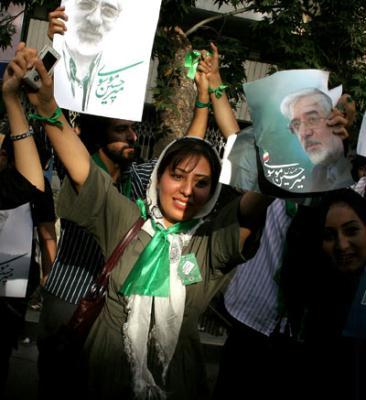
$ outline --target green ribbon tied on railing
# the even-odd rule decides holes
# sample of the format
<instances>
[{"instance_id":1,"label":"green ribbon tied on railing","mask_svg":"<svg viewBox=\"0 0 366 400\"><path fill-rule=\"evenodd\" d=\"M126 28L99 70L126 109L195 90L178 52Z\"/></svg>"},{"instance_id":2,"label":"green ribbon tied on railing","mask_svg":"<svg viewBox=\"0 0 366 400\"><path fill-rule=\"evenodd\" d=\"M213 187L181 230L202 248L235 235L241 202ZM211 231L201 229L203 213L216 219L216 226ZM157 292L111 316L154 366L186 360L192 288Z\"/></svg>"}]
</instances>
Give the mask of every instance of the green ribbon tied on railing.
<instances>
[{"instance_id":1,"label":"green ribbon tied on railing","mask_svg":"<svg viewBox=\"0 0 366 400\"><path fill-rule=\"evenodd\" d=\"M196 219L175 224L166 229L151 220L152 226L154 228L155 234L140 255L119 292L125 296L136 295L167 297L170 295L170 261L169 250L170 246L168 236L170 234L177 234L182 232L186 232L193 228L200 220Z\"/></svg>"},{"instance_id":2,"label":"green ribbon tied on railing","mask_svg":"<svg viewBox=\"0 0 366 400\"><path fill-rule=\"evenodd\" d=\"M193 80L194 79L201 56L201 52L197 50L193 50L193 51L187 53L185 57L185 65L184 63L185 68L188 68L187 77Z\"/></svg>"},{"instance_id":3,"label":"green ribbon tied on railing","mask_svg":"<svg viewBox=\"0 0 366 400\"><path fill-rule=\"evenodd\" d=\"M46 122L52 125L58 126L61 127L63 126L63 122L59 120L59 119L62 114L62 110L58 107L57 107L53 114L49 117L45 117L38 114L29 113L28 116L29 119L33 119L38 120L42 122Z\"/></svg>"}]
</instances>

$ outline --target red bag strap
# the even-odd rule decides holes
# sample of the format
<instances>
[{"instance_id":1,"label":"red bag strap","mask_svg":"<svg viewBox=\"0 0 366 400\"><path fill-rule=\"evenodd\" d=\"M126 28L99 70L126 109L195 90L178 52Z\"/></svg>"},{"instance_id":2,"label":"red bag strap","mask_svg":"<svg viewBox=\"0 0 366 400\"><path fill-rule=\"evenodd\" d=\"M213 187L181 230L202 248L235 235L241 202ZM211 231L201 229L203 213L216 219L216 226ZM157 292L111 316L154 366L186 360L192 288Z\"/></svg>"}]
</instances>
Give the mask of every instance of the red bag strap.
<instances>
[{"instance_id":1,"label":"red bag strap","mask_svg":"<svg viewBox=\"0 0 366 400\"><path fill-rule=\"evenodd\" d=\"M107 260L104 265L102 270L100 274L96 280L95 285L97 289L102 291L106 289L108 282L108 278L113 269L117 263L119 259L128 245L134 238L140 230L144 222L144 219L140 217L132 226L129 230L121 240Z\"/></svg>"}]
</instances>

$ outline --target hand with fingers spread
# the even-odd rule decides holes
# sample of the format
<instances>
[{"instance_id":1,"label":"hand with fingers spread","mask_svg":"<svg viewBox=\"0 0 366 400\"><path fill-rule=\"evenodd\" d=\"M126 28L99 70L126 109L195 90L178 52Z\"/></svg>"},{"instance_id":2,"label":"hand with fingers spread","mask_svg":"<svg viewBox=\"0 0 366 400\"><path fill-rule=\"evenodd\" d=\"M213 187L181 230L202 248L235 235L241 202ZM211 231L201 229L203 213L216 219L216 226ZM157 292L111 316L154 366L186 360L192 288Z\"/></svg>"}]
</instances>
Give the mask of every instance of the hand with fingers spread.
<instances>
[{"instance_id":1,"label":"hand with fingers spread","mask_svg":"<svg viewBox=\"0 0 366 400\"><path fill-rule=\"evenodd\" d=\"M347 119L341 111L336 108L334 108L329 116L327 120L327 125L332 128L332 132L343 140L349 137L349 134L346 127L347 127L348 121Z\"/></svg>"},{"instance_id":2,"label":"hand with fingers spread","mask_svg":"<svg viewBox=\"0 0 366 400\"><path fill-rule=\"evenodd\" d=\"M49 22L48 27L48 31L47 33L50 40L54 40L53 39L54 34L59 34L63 35L67 30L65 23L68 19L68 17L66 13L65 12L65 8L64 6L60 6L53 11L48 14L48 20Z\"/></svg>"}]
</instances>

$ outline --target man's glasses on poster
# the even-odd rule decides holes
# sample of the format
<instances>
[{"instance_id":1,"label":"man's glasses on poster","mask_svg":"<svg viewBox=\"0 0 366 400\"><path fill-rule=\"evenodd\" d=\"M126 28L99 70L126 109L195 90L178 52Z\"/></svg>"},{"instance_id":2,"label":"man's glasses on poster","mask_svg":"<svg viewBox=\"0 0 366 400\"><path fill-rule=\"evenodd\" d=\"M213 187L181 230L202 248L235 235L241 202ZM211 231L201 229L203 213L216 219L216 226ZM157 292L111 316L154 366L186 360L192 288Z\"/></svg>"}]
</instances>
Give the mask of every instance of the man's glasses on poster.
<instances>
[{"instance_id":1,"label":"man's glasses on poster","mask_svg":"<svg viewBox=\"0 0 366 400\"><path fill-rule=\"evenodd\" d=\"M80 10L88 14L94 13L98 9L100 9L100 14L102 18L106 20L111 21L115 20L120 14L121 10L117 5L112 4L109 2L89 0L77 0L76 3Z\"/></svg>"},{"instance_id":2,"label":"man's glasses on poster","mask_svg":"<svg viewBox=\"0 0 366 400\"><path fill-rule=\"evenodd\" d=\"M298 134L300 130L301 126L303 123L305 127L310 129L319 127L320 123L322 120L326 120L328 118L322 117L316 113L311 113L302 120L298 119L294 119L290 122L289 127L290 131L295 134Z\"/></svg>"}]
</instances>

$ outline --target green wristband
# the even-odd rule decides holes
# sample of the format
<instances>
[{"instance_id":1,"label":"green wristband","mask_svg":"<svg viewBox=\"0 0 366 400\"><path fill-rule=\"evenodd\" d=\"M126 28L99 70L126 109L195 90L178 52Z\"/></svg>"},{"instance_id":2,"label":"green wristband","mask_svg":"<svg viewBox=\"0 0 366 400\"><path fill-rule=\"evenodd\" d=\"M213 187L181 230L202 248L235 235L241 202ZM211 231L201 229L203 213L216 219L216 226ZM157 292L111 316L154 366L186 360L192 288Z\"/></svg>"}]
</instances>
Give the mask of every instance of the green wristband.
<instances>
[{"instance_id":1,"label":"green wristband","mask_svg":"<svg viewBox=\"0 0 366 400\"><path fill-rule=\"evenodd\" d=\"M216 98L218 99L221 98L223 93L226 88L228 88L228 85L222 84L215 88L213 88L209 87L208 91L210 94L214 93Z\"/></svg>"},{"instance_id":2,"label":"green wristband","mask_svg":"<svg viewBox=\"0 0 366 400\"><path fill-rule=\"evenodd\" d=\"M196 100L195 105L195 107L200 108L208 108L212 105L211 104L210 102L204 103L206 102L202 102L198 100Z\"/></svg>"},{"instance_id":3,"label":"green wristband","mask_svg":"<svg viewBox=\"0 0 366 400\"><path fill-rule=\"evenodd\" d=\"M28 114L28 118L38 120L42 122L46 122L52 125L59 126L59 127L63 126L63 122L59 120L59 118L62 114L61 108L57 107L53 114L49 117L45 117L38 114L34 114L30 113Z\"/></svg>"}]
</instances>

